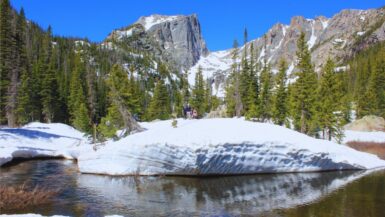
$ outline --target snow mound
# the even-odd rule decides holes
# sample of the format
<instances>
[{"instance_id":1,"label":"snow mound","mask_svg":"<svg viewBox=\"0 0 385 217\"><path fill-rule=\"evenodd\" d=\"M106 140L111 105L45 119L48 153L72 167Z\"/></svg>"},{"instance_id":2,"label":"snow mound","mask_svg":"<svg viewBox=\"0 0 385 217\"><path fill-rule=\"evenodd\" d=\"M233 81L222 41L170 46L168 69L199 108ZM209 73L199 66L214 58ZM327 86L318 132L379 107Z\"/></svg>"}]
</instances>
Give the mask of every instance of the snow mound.
<instances>
[{"instance_id":1,"label":"snow mound","mask_svg":"<svg viewBox=\"0 0 385 217\"><path fill-rule=\"evenodd\" d=\"M81 155L78 159L79 170L83 173L89 173L115 175L156 175L160 174L171 175L219 175L265 173L322 171L330 170L365 169L385 167L385 161L381 160L376 156L354 150L348 147L327 141L315 139L289 129L271 124L250 122L242 119L222 119L188 120L178 119L178 128L171 127L171 120L151 123L141 123L148 130L137 134L131 135L117 142L109 142L98 150Z\"/></svg>"},{"instance_id":2,"label":"snow mound","mask_svg":"<svg viewBox=\"0 0 385 217\"><path fill-rule=\"evenodd\" d=\"M84 145L88 144L84 134L69 126L64 124L55 123L55 124L31 123L21 128L4 128L0 129L0 166L10 161L14 158L24 158L47 157L64 157L70 159L77 158L82 152L86 152L92 149L92 145Z\"/></svg>"}]
</instances>

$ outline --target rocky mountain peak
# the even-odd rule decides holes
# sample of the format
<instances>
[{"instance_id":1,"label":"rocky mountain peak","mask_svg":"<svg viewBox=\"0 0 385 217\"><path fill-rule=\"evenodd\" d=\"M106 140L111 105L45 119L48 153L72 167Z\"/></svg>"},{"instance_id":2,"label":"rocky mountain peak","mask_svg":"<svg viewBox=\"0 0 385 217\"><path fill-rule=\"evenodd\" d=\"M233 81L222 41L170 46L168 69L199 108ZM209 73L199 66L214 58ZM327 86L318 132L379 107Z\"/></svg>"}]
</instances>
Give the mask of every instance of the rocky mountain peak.
<instances>
[{"instance_id":1,"label":"rocky mountain peak","mask_svg":"<svg viewBox=\"0 0 385 217\"><path fill-rule=\"evenodd\" d=\"M289 67L288 71L289 77L295 69L296 59L297 41L302 31L305 33L305 39L309 48L316 71L319 71L329 57L335 59L338 64L342 64L344 59L350 56L355 52L366 47L371 44L385 40L385 7L380 9L360 10L344 10L337 14L331 18L320 16L312 19L308 19L302 16L296 16L291 19L289 25L278 23L273 26L268 32L261 37L251 41L240 49L239 56L241 56L245 48L249 49L252 42L257 53L257 60L261 64L265 58L272 67L273 72L277 70L278 63L283 57L287 62ZM223 96L223 83L229 72L232 62L230 53L231 49L228 50L213 52L206 57L201 58L197 64L190 69L189 81L193 84L196 71L201 65L205 77L213 79L215 84L214 91L215 95Z\"/></svg>"},{"instance_id":2,"label":"rocky mountain peak","mask_svg":"<svg viewBox=\"0 0 385 217\"><path fill-rule=\"evenodd\" d=\"M168 16L156 14L154 15L140 17L138 21L131 26L117 30L110 34L109 39L121 40L126 37L130 37L136 31L144 31L147 38L151 39L151 45L145 46L146 47L152 47L153 44L156 44L160 51L161 59L165 60L172 64L175 68L183 70L188 69L197 63L201 56L205 56L209 53L203 38L200 23L196 14L188 15L182 15ZM143 28L138 28L139 26Z\"/></svg>"}]
</instances>

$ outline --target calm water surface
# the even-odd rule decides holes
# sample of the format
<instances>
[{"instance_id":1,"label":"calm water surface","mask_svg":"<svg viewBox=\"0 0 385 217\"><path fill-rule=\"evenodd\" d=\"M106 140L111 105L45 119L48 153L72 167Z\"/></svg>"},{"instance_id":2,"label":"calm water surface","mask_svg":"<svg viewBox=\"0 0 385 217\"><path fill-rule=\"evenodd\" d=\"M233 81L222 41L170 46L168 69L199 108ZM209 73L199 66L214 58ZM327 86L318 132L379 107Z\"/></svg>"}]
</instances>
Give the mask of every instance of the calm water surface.
<instances>
[{"instance_id":1,"label":"calm water surface","mask_svg":"<svg viewBox=\"0 0 385 217\"><path fill-rule=\"evenodd\" d=\"M17 165L5 168L0 168L0 183L6 185L14 185L27 183L31 186L42 186L53 189L61 189L59 193L52 203L39 207L31 207L25 210L18 210L8 211L2 213L38 213L43 215L98 216L117 214L125 216L267 216L279 216L298 217L305 216L336 217L340 216L355 217L385 217L385 170L367 174L361 171L317 173L270 175L238 176L211 178L167 177L114 177L78 174L76 163L71 161L55 160L25 161Z\"/></svg>"}]
</instances>

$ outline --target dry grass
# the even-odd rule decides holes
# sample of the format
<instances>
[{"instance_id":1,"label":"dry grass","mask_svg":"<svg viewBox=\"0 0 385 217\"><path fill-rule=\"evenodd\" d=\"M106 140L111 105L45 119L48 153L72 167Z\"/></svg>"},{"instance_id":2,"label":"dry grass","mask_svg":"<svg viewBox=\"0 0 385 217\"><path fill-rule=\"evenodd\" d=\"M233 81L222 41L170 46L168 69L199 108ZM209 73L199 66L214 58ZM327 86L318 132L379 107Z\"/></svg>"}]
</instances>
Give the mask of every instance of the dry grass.
<instances>
[{"instance_id":1,"label":"dry grass","mask_svg":"<svg viewBox=\"0 0 385 217\"><path fill-rule=\"evenodd\" d=\"M352 141L353 142L348 142L347 145L352 148L357 150L374 154L385 160L385 143L368 142Z\"/></svg>"},{"instance_id":2,"label":"dry grass","mask_svg":"<svg viewBox=\"0 0 385 217\"><path fill-rule=\"evenodd\" d=\"M32 188L34 189L30 189L25 185L15 187L13 186L0 186L0 210L4 211L5 210L15 210L22 209L28 207L33 206L50 203L52 199L59 191L48 190L38 187Z\"/></svg>"}]
</instances>

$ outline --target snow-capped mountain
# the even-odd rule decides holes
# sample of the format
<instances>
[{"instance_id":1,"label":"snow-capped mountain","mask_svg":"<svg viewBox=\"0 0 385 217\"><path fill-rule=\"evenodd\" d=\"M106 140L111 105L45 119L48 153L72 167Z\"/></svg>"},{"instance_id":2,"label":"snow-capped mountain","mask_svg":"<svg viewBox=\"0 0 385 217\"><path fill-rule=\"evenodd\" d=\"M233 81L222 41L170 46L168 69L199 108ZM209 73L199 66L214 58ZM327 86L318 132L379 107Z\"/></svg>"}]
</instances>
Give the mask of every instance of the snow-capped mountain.
<instances>
[{"instance_id":1,"label":"snow-capped mountain","mask_svg":"<svg viewBox=\"0 0 385 217\"><path fill-rule=\"evenodd\" d=\"M288 72L289 75L295 70L297 41L302 31L306 33L306 40L312 55L312 59L317 71L321 69L323 62L324 64L329 56L341 63L355 51L360 50L366 47L370 44L385 40L385 8L380 9L362 10L344 10L332 17L328 18L321 16L314 19L307 19L301 16L293 17L289 25L279 23L275 25L263 36L251 41L247 44L239 49L239 56L241 56L245 47L249 49L252 42L256 51L256 59L261 63L266 58L267 62L271 64L273 72L277 70L277 66L280 59L283 58L287 61L289 67ZM213 86L214 94L222 97L224 92L223 83L229 72L232 63L231 56L231 49L222 51L211 52L206 56L201 58L189 71L189 81L193 85L196 72L201 66L205 77L214 79Z\"/></svg>"},{"instance_id":2,"label":"snow-capped mountain","mask_svg":"<svg viewBox=\"0 0 385 217\"><path fill-rule=\"evenodd\" d=\"M318 72L329 57L335 60L340 64L355 52L377 42L385 40L385 8L365 10L344 10L330 18L320 16L313 19L307 19L301 16L296 16L292 18L289 24L276 23L264 36L251 41L238 49L240 58L245 48L249 49L252 42L254 46L257 60L261 64L265 58L272 67L273 72L277 71L278 62L283 58L287 61L289 77L295 69L297 42L301 32L305 33L308 46L311 52L313 64ZM196 14L186 16L182 15L171 16L155 15L142 17L134 24L118 30L114 30L108 37L104 43L108 43L112 40L129 43L131 47L152 52L181 72L185 70L189 71L189 81L193 86L197 69L202 66L204 77L213 80L213 94L224 97L224 84L232 63L231 54L232 49L221 51L209 52L203 38L199 21ZM128 38L133 38L136 40L124 40ZM346 69L343 65L340 69ZM132 37L136 35L140 37Z\"/></svg>"}]
</instances>

